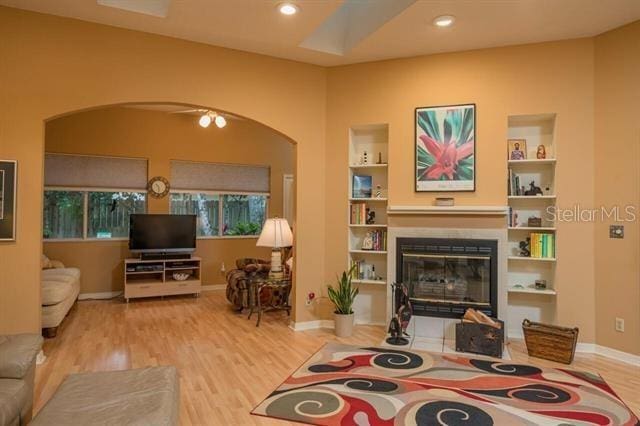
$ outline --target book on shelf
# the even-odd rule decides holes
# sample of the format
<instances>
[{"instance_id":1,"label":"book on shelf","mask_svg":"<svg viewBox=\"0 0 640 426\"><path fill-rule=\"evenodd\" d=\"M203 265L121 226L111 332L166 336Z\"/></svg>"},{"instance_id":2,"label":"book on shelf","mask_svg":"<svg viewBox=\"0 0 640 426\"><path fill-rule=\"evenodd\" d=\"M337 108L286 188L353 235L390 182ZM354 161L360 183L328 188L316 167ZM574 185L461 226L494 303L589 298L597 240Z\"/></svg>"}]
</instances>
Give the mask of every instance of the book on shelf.
<instances>
[{"instance_id":1,"label":"book on shelf","mask_svg":"<svg viewBox=\"0 0 640 426\"><path fill-rule=\"evenodd\" d=\"M508 193L509 196L517 196L524 195L520 181L520 177L515 174L512 169L509 169Z\"/></svg>"},{"instance_id":2,"label":"book on shelf","mask_svg":"<svg viewBox=\"0 0 640 426\"><path fill-rule=\"evenodd\" d=\"M530 256L533 258L555 258L555 234L547 233L530 233Z\"/></svg>"},{"instance_id":3,"label":"book on shelf","mask_svg":"<svg viewBox=\"0 0 640 426\"><path fill-rule=\"evenodd\" d=\"M366 224L368 212L369 212L369 208L367 207L366 203L362 202L358 202L350 204L350 224L357 225L362 225Z\"/></svg>"}]
</instances>

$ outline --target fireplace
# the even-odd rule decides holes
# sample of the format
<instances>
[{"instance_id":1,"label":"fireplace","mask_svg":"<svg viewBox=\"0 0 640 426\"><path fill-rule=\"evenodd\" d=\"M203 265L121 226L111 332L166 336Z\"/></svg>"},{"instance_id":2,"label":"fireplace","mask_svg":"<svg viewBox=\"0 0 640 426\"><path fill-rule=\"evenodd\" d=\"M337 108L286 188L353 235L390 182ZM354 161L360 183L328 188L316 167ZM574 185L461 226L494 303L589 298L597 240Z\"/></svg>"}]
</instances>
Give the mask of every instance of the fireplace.
<instances>
[{"instance_id":1,"label":"fireplace","mask_svg":"<svg viewBox=\"0 0 640 426\"><path fill-rule=\"evenodd\" d=\"M493 317L497 317L497 252L498 240L442 238L396 238L396 282L404 284L407 288L414 315L450 318L460 318L467 308L473 308Z\"/></svg>"}]
</instances>

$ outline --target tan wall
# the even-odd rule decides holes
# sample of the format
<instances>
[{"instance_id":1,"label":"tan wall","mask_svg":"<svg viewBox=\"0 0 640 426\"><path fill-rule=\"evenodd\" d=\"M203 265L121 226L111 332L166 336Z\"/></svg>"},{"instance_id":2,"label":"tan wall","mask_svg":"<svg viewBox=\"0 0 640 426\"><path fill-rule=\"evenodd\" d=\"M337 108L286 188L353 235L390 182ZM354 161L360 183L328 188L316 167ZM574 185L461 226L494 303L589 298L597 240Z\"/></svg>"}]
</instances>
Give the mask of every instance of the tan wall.
<instances>
[{"instance_id":1,"label":"tan wall","mask_svg":"<svg viewBox=\"0 0 640 426\"><path fill-rule=\"evenodd\" d=\"M640 219L640 120L640 21L632 24L596 37L595 42L595 137L596 141L595 160L595 183L596 205L608 207L634 205L636 217ZM616 223L612 218L597 223L595 230L596 314L597 344L640 355L640 241L638 221L619 223L625 225L625 239L608 239L609 225ZM625 333L616 332L614 326L616 317L625 319Z\"/></svg>"},{"instance_id":2,"label":"tan wall","mask_svg":"<svg viewBox=\"0 0 640 426\"><path fill-rule=\"evenodd\" d=\"M303 299L307 291L321 292L324 257L324 211L317 206L324 206L324 139L326 71L319 67L247 53L89 23L0 7L0 154L0 158L18 159L18 222L16 243L0 243L0 333L38 330L40 326L40 286L39 255L42 251L42 206L44 122L54 116L93 107L128 102L174 102L207 106L251 118L280 132L296 142L297 258L295 306L304 306ZM313 310L294 310L295 321L317 319ZM314 259L310 263L299 259Z\"/></svg>"},{"instance_id":3,"label":"tan wall","mask_svg":"<svg viewBox=\"0 0 640 426\"><path fill-rule=\"evenodd\" d=\"M214 126L204 129L197 125L198 116L175 114L120 107L94 110L67 116L48 122L46 126L45 147L47 152L148 158L149 177L159 174L170 180L170 159L227 163L269 165L271 173L271 196L269 202L269 216L282 216L283 174L293 174L294 160L294 146L286 138L266 127L249 120L230 120L227 127L220 129ZM92 293L122 290L123 284L122 259L129 255L126 242L45 242L44 251L49 257L80 268L83 274L81 293ZM207 285L224 284L224 274L220 272L222 263L229 269L233 267L236 257L258 257L269 258L269 249L255 247L257 237L237 239L198 239L196 255L203 257L203 283ZM148 212L153 213L169 213L169 197L158 199L148 197Z\"/></svg>"},{"instance_id":4,"label":"tan wall","mask_svg":"<svg viewBox=\"0 0 640 426\"><path fill-rule=\"evenodd\" d=\"M353 124L389 123L389 205L432 205L434 197L448 194L414 193L414 111L415 107L469 103L477 103L477 138L476 191L471 193L452 193L459 205L507 205L507 169L506 160L507 116L518 114L557 113L556 143L558 164L556 178L558 205L564 207L578 203L585 205L593 205L593 176L588 171L593 161L593 38L569 41L483 50L346 66L330 69L328 77L327 116L327 153L326 169L333 171L327 174L326 233L332 236L326 247L327 278L345 268L347 247L347 217L346 213L347 183L348 130ZM594 245L593 226L589 224L559 224L558 229L558 255L561 260L557 266L557 323L580 326L581 341L590 342L595 340L593 255ZM461 219L458 226L468 226L468 221Z\"/></svg>"}]
</instances>

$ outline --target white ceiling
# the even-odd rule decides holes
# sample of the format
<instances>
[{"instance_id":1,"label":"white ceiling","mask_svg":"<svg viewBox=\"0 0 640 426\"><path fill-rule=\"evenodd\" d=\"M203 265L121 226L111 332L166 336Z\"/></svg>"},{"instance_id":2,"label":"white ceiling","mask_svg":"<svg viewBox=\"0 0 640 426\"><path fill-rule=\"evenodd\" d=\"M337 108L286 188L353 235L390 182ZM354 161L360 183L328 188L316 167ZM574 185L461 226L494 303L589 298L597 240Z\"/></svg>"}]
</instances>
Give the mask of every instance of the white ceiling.
<instances>
[{"instance_id":1,"label":"white ceiling","mask_svg":"<svg viewBox=\"0 0 640 426\"><path fill-rule=\"evenodd\" d=\"M296 0L301 12L293 16L282 16L277 10L278 0L170 0L166 18L99 5L96 0L0 0L0 5L9 6L147 32L327 66L436 53L592 36L640 19L640 0L418 0L413 3L409 1L405 9L372 28L370 21L367 27L359 20L349 23L356 31L366 35L353 47L347 42L342 44L349 47L343 55L325 53L299 46L327 22L331 22L343 7L343 0ZM430 24L434 17L451 13L457 17L453 28L441 29ZM355 0L372 6L372 12L382 3L396 0ZM132 0L110 0L109 3L131 3Z\"/></svg>"}]
</instances>

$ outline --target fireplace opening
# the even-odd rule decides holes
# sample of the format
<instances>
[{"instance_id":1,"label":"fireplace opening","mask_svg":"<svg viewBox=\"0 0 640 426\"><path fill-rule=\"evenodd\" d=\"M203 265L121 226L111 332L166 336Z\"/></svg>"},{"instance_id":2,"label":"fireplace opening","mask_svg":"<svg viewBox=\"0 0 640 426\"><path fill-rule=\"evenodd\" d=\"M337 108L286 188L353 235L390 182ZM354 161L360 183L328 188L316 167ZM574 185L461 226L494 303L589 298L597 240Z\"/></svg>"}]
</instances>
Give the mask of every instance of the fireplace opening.
<instances>
[{"instance_id":1,"label":"fireplace opening","mask_svg":"<svg viewBox=\"0 0 640 426\"><path fill-rule=\"evenodd\" d=\"M493 317L497 316L497 240L435 238L398 238L397 241L396 280L407 287L414 314L417 315L456 318L461 318L467 308L473 308Z\"/></svg>"}]
</instances>

